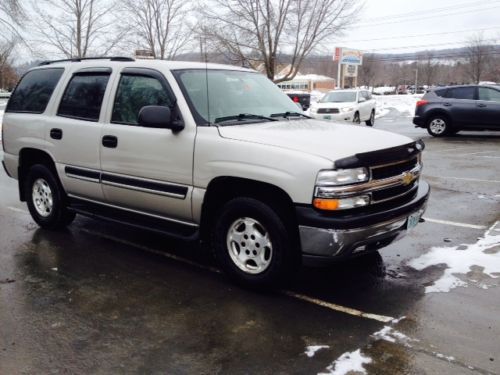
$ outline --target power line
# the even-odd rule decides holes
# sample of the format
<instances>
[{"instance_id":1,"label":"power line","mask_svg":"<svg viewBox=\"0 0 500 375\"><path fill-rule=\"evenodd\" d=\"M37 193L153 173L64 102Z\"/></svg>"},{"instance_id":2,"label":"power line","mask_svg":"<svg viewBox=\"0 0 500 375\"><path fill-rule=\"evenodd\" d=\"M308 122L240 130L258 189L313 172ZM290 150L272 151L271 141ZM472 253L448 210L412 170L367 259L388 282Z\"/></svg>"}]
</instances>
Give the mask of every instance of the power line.
<instances>
[{"instance_id":1,"label":"power line","mask_svg":"<svg viewBox=\"0 0 500 375\"><path fill-rule=\"evenodd\" d=\"M401 50L413 48L439 47L443 47L451 45L460 45L465 43L461 41L459 42L449 42L430 44L417 45L413 45L401 47L391 47L385 48L369 49L365 49L364 52L389 51L387 50ZM493 38L491 39L483 39L482 42L495 42L499 39Z\"/></svg>"},{"instance_id":2,"label":"power line","mask_svg":"<svg viewBox=\"0 0 500 375\"><path fill-rule=\"evenodd\" d=\"M369 61L384 62L399 62L410 61L410 60L415 62L419 61L418 57L414 54L407 54L410 55L414 55L413 59L408 56L407 58L400 56L370 57ZM465 53L461 52L454 53L442 54L437 54L432 58L438 60L443 59L447 59L460 58L465 59L469 57ZM500 51L491 51L483 53L483 55L488 56L500 56Z\"/></svg>"},{"instance_id":3,"label":"power line","mask_svg":"<svg viewBox=\"0 0 500 375\"><path fill-rule=\"evenodd\" d=\"M404 35L387 37L385 38L361 39L355 40L340 41L337 43L344 44L360 42L365 42L378 41L398 39L403 39L421 37L429 36L442 35L461 33L473 32L478 31L484 31L489 30L500 29L500 25L492 27L485 28L481 28L461 30L446 32L429 33L423 34Z\"/></svg>"},{"instance_id":4,"label":"power line","mask_svg":"<svg viewBox=\"0 0 500 375\"><path fill-rule=\"evenodd\" d=\"M420 21L426 19L430 19L440 17L446 17L459 15L466 14L475 13L485 11L490 11L500 7L498 4L497 6L479 9L468 10L466 11L461 11L453 13L449 13L440 15L433 15L422 17L418 17L418 19L399 20L387 21L372 24L368 23L362 24L364 23L358 24L355 27L364 28L390 24L395 24L407 22L415 22Z\"/></svg>"},{"instance_id":5,"label":"power line","mask_svg":"<svg viewBox=\"0 0 500 375\"><path fill-rule=\"evenodd\" d=\"M403 13L395 14L391 14L383 16L370 18L366 18L366 23L370 23L374 21L379 22L382 20L398 18L403 18L414 17L420 15L424 15L430 13L443 12L449 10L457 10L463 8L467 8L472 7L478 5L484 5L484 1L476 1L474 2L462 3L449 6L424 10L414 11ZM490 0L490 3L494 3L499 2L496 0Z\"/></svg>"}]
</instances>

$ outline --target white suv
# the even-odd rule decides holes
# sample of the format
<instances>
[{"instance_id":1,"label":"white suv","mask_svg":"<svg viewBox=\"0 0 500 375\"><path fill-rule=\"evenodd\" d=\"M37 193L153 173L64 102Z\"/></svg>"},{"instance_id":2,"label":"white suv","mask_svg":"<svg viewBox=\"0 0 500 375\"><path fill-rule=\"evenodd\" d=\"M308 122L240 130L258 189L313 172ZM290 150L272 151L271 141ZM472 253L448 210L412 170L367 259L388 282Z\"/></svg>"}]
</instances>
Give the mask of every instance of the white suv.
<instances>
[{"instance_id":1,"label":"white suv","mask_svg":"<svg viewBox=\"0 0 500 375\"><path fill-rule=\"evenodd\" d=\"M334 90L326 94L316 103L312 103L310 112L312 117L323 120L327 120L351 122L357 124L364 122L369 126L373 126L375 122L376 106L376 102L369 91L365 90Z\"/></svg>"},{"instance_id":2,"label":"white suv","mask_svg":"<svg viewBox=\"0 0 500 375\"><path fill-rule=\"evenodd\" d=\"M297 106L268 79L255 71L232 66L186 62L136 61L124 58L47 62L24 75L10 99L3 119L4 165L7 174L19 181L20 199L27 202L32 217L43 228L54 229L66 226L79 214L112 220L182 238L209 240L222 268L237 281L253 285L268 285L289 275L302 262L312 264L333 261L384 247L416 225L424 210L429 192L429 185L420 179L422 143L397 134L312 120L297 111Z\"/></svg>"}]
</instances>

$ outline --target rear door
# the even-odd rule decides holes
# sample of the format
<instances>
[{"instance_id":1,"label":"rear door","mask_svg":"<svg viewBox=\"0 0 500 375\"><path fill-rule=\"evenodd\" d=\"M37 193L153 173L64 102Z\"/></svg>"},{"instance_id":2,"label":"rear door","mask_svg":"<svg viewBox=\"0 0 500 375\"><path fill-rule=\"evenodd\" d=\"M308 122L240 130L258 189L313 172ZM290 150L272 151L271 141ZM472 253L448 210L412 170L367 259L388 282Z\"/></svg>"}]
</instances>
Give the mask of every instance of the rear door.
<instances>
[{"instance_id":1,"label":"rear door","mask_svg":"<svg viewBox=\"0 0 500 375\"><path fill-rule=\"evenodd\" d=\"M180 116L176 96L165 76L157 70L142 68L126 68L122 70L110 100L106 123L102 129L100 146L101 150L102 181L105 197L108 203L118 207L155 215L167 220L180 220L190 222L192 218L191 205L193 158L196 127L186 123L184 130L177 132L163 128L146 128L138 124L139 111L145 106L152 105L170 107L174 116Z\"/></svg>"},{"instance_id":2,"label":"rear door","mask_svg":"<svg viewBox=\"0 0 500 375\"><path fill-rule=\"evenodd\" d=\"M66 192L77 197L103 201L103 193L100 183L100 149L99 145L102 126L101 110L104 96L109 88L108 84L111 74L111 68L84 68L71 74L59 101L55 114L47 124L45 131L50 151L55 159L59 175Z\"/></svg>"},{"instance_id":3,"label":"rear door","mask_svg":"<svg viewBox=\"0 0 500 375\"><path fill-rule=\"evenodd\" d=\"M496 129L500 129L500 91L492 88L486 87L478 87L478 98L477 107L483 124L489 126Z\"/></svg>"},{"instance_id":4,"label":"rear door","mask_svg":"<svg viewBox=\"0 0 500 375\"><path fill-rule=\"evenodd\" d=\"M473 127L479 123L480 121L477 116L476 103L476 86L462 86L460 87L455 87L449 88L443 96L443 100L441 104L451 116L453 124L468 127Z\"/></svg>"}]
</instances>

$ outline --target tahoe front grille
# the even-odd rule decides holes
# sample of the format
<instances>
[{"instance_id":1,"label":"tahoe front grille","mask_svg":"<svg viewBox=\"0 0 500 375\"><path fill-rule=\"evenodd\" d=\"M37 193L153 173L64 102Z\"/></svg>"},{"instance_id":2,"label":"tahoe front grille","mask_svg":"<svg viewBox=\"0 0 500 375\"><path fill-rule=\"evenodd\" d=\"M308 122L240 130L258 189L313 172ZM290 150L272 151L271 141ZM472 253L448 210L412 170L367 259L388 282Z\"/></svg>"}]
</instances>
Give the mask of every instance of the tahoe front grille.
<instances>
[{"instance_id":1,"label":"tahoe front grille","mask_svg":"<svg viewBox=\"0 0 500 375\"><path fill-rule=\"evenodd\" d=\"M410 170L416 167L418 163L418 158L416 157L408 161L397 162L387 165L370 167L372 179L382 179L398 175Z\"/></svg>"}]
</instances>

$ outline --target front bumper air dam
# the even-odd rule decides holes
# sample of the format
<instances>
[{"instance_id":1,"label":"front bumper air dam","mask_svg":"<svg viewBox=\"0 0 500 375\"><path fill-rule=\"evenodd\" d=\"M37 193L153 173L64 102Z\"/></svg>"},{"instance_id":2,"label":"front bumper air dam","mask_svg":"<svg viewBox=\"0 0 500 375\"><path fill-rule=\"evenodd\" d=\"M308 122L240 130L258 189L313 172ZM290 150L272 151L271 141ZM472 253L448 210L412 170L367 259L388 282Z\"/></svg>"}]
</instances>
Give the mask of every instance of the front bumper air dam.
<instances>
[{"instance_id":1,"label":"front bumper air dam","mask_svg":"<svg viewBox=\"0 0 500 375\"><path fill-rule=\"evenodd\" d=\"M321 217L320 213L309 207L305 218L304 213L304 208L297 208L303 262L307 265L316 265L327 264L340 259L356 255L361 252L379 249L404 236L407 232L407 222L410 215L417 214L420 218L425 210L430 191L429 185L425 181L420 181L419 189L415 197L410 201L401 206L361 217L357 216L346 219ZM330 218L332 222L329 227L328 223ZM315 215L317 216L316 220L311 219Z\"/></svg>"}]
</instances>

